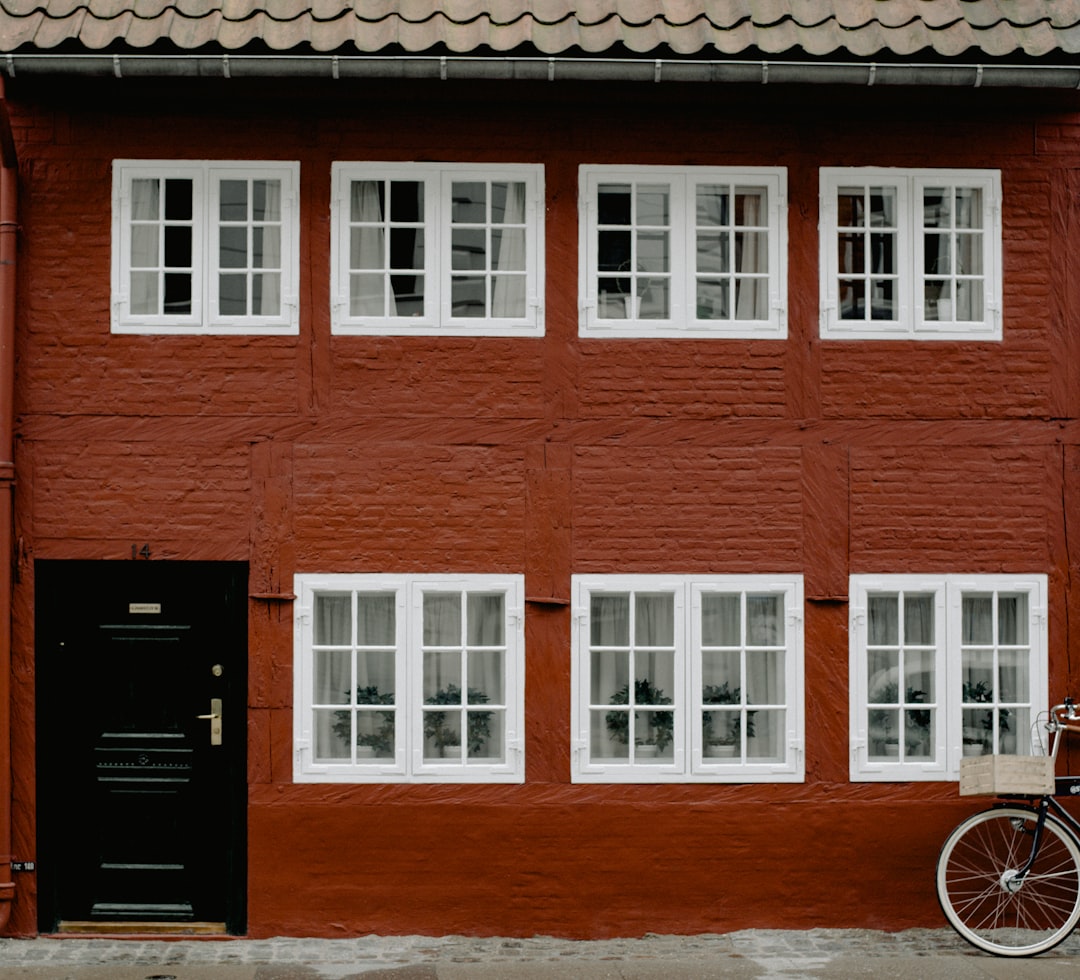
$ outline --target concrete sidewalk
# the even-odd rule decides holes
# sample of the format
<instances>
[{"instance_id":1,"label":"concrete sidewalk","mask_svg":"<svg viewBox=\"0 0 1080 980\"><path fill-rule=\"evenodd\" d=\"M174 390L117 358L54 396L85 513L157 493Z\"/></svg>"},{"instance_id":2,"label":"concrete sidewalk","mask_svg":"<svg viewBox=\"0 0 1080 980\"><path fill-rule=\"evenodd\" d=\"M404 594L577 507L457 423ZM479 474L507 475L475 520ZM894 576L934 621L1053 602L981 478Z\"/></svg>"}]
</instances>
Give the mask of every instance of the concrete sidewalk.
<instances>
[{"instance_id":1,"label":"concrete sidewalk","mask_svg":"<svg viewBox=\"0 0 1080 980\"><path fill-rule=\"evenodd\" d=\"M752 931L694 936L648 936L638 939L576 941L548 938L386 937L328 940L279 938L263 940L0 939L0 980L352 980L501 980L573 978L584 980L704 980L715 977L737 980L797 980L801 978L887 977L891 980L922 980L931 976L959 980L1051 978L1076 965L1080 942L1076 935L1055 950L1031 960L998 959L979 953L949 930L913 930L897 933L860 930Z\"/></svg>"}]
</instances>

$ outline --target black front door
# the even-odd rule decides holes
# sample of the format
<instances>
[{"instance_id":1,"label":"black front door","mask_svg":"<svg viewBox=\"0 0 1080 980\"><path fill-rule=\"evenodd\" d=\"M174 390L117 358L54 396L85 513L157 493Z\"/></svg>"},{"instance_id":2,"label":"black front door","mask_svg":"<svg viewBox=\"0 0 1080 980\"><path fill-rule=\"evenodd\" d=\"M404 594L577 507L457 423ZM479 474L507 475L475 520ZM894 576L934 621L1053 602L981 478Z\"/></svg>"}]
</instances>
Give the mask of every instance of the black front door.
<instances>
[{"instance_id":1,"label":"black front door","mask_svg":"<svg viewBox=\"0 0 1080 980\"><path fill-rule=\"evenodd\" d=\"M166 926L243 932L246 720L246 565L238 563L38 561L35 566L40 929L47 932L124 923L148 932Z\"/></svg>"}]
</instances>

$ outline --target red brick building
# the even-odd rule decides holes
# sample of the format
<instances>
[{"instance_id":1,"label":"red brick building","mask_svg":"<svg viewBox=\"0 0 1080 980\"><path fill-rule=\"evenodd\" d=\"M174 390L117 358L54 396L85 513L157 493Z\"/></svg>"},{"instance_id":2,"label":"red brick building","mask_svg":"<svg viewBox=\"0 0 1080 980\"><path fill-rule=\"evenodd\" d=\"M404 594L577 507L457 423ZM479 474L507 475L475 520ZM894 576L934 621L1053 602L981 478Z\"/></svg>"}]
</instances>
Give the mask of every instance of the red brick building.
<instances>
[{"instance_id":1,"label":"red brick building","mask_svg":"<svg viewBox=\"0 0 1080 980\"><path fill-rule=\"evenodd\" d=\"M884 0L876 5L804 4L775 15L661 7L487 11L451 2L417 11L357 3L292 9L77 8L2 0L3 180L0 190L0 447L11 576L0 587L11 627L0 664L0 916L4 934L95 932L344 935L391 933L605 936L765 927L939 925L931 871L942 839L972 804L957 797L959 759L969 753L1029 751L1035 716L1070 690L1080 555L1078 331L1078 4L1004 15L992 0Z\"/></svg>"}]
</instances>

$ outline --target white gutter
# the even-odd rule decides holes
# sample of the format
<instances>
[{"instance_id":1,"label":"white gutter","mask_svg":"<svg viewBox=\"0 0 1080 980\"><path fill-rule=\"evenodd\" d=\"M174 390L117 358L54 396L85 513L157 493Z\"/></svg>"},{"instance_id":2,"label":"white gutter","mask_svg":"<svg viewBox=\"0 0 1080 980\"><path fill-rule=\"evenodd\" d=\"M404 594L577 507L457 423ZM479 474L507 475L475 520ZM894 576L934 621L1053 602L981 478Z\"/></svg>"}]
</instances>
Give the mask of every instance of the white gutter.
<instances>
[{"instance_id":1,"label":"white gutter","mask_svg":"<svg viewBox=\"0 0 1080 980\"><path fill-rule=\"evenodd\" d=\"M756 84L814 83L836 85L1080 89L1080 66L1058 65L947 64L913 63L691 60L638 58L477 56L279 55L222 54L208 55L81 54L12 53L0 56L0 69L9 77L52 75L85 75L122 78L179 77L189 78L308 77L335 79L393 78L443 80L488 80L705 82Z\"/></svg>"}]
</instances>

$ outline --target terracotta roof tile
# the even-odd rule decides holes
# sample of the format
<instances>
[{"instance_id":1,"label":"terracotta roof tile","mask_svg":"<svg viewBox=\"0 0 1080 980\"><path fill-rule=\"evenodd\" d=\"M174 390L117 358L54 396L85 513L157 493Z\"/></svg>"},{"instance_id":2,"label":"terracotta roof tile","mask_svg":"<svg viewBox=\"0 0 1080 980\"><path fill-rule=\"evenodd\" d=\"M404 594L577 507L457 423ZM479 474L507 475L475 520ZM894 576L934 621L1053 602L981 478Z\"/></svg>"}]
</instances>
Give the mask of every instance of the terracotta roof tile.
<instances>
[{"instance_id":1,"label":"terracotta roof tile","mask_svg":"<svg viewBox=\"0 0 1080 980\"><path fill-rule=\"evenodd\" d=\"M238 51L259 41L275 51L306 50L374 53L395 46L411 54L444 48L456 54L484 50L503 52L528 47L551 55L577 50L598 54L620 45L633 52L665 51L702 57L737 56L750 52L855 58L932 52L949 58L971 52L987 57L1031 56L1044 59L1080 53L1080 0L257 0L255 0L0 0L0 50L47 50L66 44L94 51L104 48L139 50L164 42L182 51L204 48Z\"/></svg>"}]
</instances>

